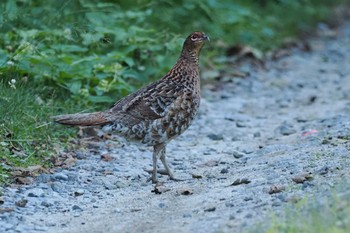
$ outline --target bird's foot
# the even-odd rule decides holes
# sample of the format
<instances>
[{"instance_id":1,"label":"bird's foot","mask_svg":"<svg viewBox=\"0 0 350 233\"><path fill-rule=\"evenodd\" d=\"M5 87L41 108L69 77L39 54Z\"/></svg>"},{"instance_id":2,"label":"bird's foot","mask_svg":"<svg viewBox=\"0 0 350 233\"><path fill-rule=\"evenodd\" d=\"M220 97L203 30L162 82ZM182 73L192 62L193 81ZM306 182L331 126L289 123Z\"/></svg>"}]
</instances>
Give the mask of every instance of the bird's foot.
<instances>
[{"instance_id":1,"label":"bird's foot","mask_svg":"<svg viewBox=\"0 0 350 233\"><path fill-rule=\"evenodd\" d=\"M181 179L174 177L174 176L171 172L169 175L169 172L165 169L157 169L157 173L162 174L160 175L165 175L169 176L169 179L177 182L184 181L185 181L185 179ZM156 174L152 171L154 170L147 170L145 169L146 172L151 173L151 177L148 178L147 181L148 182L152 181L153 184L157 184L158 182L158 180Z\"/></svg>"}]
</instances>

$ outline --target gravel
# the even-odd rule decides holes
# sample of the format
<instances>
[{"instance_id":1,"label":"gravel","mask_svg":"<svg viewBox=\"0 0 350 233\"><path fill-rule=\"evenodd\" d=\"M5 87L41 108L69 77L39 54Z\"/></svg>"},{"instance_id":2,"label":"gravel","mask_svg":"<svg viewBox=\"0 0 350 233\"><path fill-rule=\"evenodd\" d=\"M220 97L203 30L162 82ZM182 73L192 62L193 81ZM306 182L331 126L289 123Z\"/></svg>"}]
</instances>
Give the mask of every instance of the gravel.
<instances>
[{"instance_id":1,"label":"gravel","mask_svg":"<svg viewBox=\"0 0 350 233\"><path fill-rule=\"evenodd\" d=\"M338 183L340 178L349 175L350 155L350 24L342 26L336 38L321 36L310 41L312 52L303 52L295 49L290 56L274 61L267 61L263 69L245 64L242 69L250 76L245 78L228 79L223 83L212 83L205 85L202 90L203 99L199 115L189 130L168 145L167 151L168 159L177 177L184 180L180 182L171 181L165 176L158 175L161 182L155 186L147 181L149 173L145 171L152 168L151 149L120 140L101 141L99 148L76 153L78 159L73 167L59 170L54 174L40 174L31 185L5 187L2 191L0 210L0 232L16 233L45 232L63 233L108 232L240 232L258 223L269 221L271 214L279 216L287 206L293 206L305 197L322 197L334 193L333 187Z\"/></svg>"}]
</instances>

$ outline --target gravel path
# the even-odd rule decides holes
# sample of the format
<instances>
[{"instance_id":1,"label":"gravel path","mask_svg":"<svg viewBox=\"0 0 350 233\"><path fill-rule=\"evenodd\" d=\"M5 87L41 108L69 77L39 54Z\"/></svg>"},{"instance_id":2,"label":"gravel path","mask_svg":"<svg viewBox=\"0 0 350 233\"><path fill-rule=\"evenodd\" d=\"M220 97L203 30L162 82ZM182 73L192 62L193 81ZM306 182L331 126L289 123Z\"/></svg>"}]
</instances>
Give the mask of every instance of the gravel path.
<instances>
[{"instance_id":1,"label":"gravel path","mask_svg":"<svg viewBox=\"0 0 350 233\"><path fill-rule=\"evenodd\" d=\"M279 215L286 208L306 196L324 196L332 193L332 187L350 175L350 24L341 27L335 37L323 34L318 38L310 41L311 52L305 52L295 49L291 55L275 61L268 61L264 70L244 65L238 68L251 74L246 78L231 78L229 72L221 83L207 84L203 89L203 99L199 116L188 131L168 145L168 158L176 176L187 180L180 182L169 181L165 175L159 178L163 183L157 186L146 182L149 175L144 169L151 169L151 152L148 148L126 143L109 141L88 152L78 152L76 165L53 174L41 174L32 185L6 188L2 191L4 203L0 205L1 210L8 208L10 212L0 213L0 232L68 232L72 233L95 232L239 232L261 221L266 221L273 213Z\"/></svg>"}]
</instances>

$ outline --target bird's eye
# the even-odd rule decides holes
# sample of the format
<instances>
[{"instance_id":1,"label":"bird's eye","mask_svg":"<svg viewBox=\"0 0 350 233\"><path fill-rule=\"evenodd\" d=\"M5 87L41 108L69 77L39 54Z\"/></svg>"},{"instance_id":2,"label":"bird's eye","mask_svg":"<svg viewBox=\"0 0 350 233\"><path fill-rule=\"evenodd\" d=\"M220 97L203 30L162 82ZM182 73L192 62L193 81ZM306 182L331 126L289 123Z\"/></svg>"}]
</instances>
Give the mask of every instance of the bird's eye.
<instances>
[{"instance_id":1,"label":"bird's eye","mask_svg":"<svg viewBox=\"0 0 350 233\"><path fill-rule=\"evenodd\" d=\"M191 38L192 41L194 41L198 39L198 36L196 35L192 35Z\"/></svg>"}]
</instances>

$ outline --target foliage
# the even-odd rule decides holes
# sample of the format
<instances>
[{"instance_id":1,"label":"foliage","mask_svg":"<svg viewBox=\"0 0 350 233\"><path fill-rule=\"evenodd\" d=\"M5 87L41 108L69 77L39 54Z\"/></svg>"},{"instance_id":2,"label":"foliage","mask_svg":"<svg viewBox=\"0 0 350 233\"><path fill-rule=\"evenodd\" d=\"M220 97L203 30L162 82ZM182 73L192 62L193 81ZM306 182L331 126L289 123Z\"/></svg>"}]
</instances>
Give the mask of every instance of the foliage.
<instances>
[{"instance_id":1,"label":"foliage","mask_svg":"<svg viewBox=\"0 0 350 233\"><path fill-rule=\"evenodd\" d=\"M324 0L250 0L224 1L212 0L199 1L193 0L161 1L140 0L136 1L115 1L71 0L60 1L26 0L17 1L6 0L0 6L3 13L0 17L2 34L0 44L0 67L6 71L9 62L14 64L22 74L43 84L62 87L68 90L78 99L84 98L92 102L110 102L134 90L144 83L158 78L167 71L175 61L180 49L183 37L193 30L202 30L207 32L214 41L222 41L229 45L237 43L245 43L263 50L274 48L279 45L285 36L294 36L297 31L306 28L327 15L330 1ZM216 53L223 52L216 48Z\"/></svg>"},{"instance_id":2,"label":"foliage","mask_svg":"<svg viewBox=\"0 0 350 233\"><path fill-rule=\"evenodd\" d=\"M87 107L72 101L65 101L55 95L58 95L53 88L48 86L40 87L34 85L30 82L28 82L27 77L21 77L15 72L10 72L7 69L7 75L12 78L8 80L0 80L0 91L1 89L0 101L0 184L8 182L13 168L18 167L25 167L33 165L51 166L50 158L58 155L55 145L62 141L61 148L74 133L76 131L71 129L61 130L57 130L58 126L51 123L50 116L58 114L62 109L79 111L81 109Z\"/></svg>"}]
</instances>

